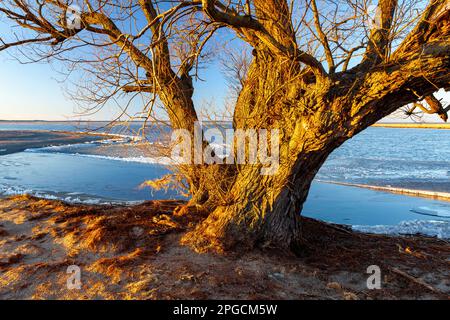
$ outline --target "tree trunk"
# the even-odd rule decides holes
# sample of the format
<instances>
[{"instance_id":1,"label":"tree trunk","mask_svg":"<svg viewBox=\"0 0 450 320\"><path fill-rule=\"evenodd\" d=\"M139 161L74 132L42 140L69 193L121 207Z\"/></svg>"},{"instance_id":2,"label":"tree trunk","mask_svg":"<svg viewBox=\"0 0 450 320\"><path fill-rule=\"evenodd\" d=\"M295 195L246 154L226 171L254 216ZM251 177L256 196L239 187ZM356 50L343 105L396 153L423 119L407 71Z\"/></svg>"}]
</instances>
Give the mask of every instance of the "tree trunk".
<instances>
[{"instance_id":1,"label":"tree trunk","mask_svg":"<svg viewBox=\"0 0 450 320\"><path fill-rule=\"evenodd\" d=\"M362 63L347 71L325 73L296 48L294 33L288 24L279 23L289 16L285 7L275 5L282 0L259 1L255 2L257 14L266 28L283 47L282 51L289 54L279 54L270 39L260 37L252 41L254 57L236 104L233 122L235 129L278 129L280 138L279 168L275 175L267 176L261 175L261 165L235 165L234 179L230 179L228 203L219 204L205 220L193 231L185 235L183 242L189 244L198 251L212 250L221 251L235 248L272 247L288 250L296 249L302 237L300 215L311 184L316 174L330 153L348 139L402 106L417 101L420 97L432 94L439 88L447 86L450 79L448 71L449 63L448 29L424 21L391 57L392 62L384 63L381 58L372 59L370 49L367 56L370 64ZM389 26L395 0L382 1L382 28ZM386 45L386 35L381 33L381 38L373 37L374 44L381 47ZM220 181L220 174L214 179ZM312 68L304 68L304 63ZM209 190L209 194L214 194L214 190Z\"/></svg>"},{"instance_id":2,"label":"tree trunk","mask_svg":"<svg viewBox=\"0 0 450 320\"><path fill-rule=\"evenodd\" d=\"M332 148L309 153L305 153L287 167L282 168L278 174L273 176L264 176L260 174L259 167L248 167L239 173L231 191L234 197L233 203L218 207L209 215L207 219L192 232L184 237L183 242L188 243L198 251L212 250L217 251L224 251L238 247L242 249L250 249L254 247L276 248L295 251L301 240L301 230L300 215L309 191L311 183L315 175L331 151Z\"/></svg>"},{"instance_id":3,"label":"tree trunk","mask_svg":"<svg viewBox=\"0 0 450 320\"><path fill-rule=\"evenodd\" d=\"M327 101L328 83L316 83L317 90L311 90L315 95L303 95L304 77L299 73L300 67L298 63L279 59L262 50L256 54L243 89L238 99L233 126L238 129L279 129L280 151L279 167L275 175L261 175L262 165L243 164L237 166L236 174L229 191L230 202L217 207L203 223L184 237L183 242L189 244L198 251L212 250L221 251L230 249L236 246L250 248L255 246L280 248L288 250L295 249L301 238L300 214L312 181L319 169L330 153L346 139L339 127L330 128L341 113L330 114L330 109L333 105Z\"/></svg>"},{"instance_id":4,"label":"tree trunk","mask_svg":"<svg viewBox=\"0 0 450 320\"><path fill-rule=\"evenodd\" d=\"M241 129L278 128L280 138L280 153L279 169L275 175L267 176L261 175L261 165L237 165L234 178L229 188L229 202L217 206L206 220L183 238L183 242L190 245L198 251L212 250L221 251L234 248L273 247L288 250L295 249L301 239L300 214L312 181L329 154L347 140L400 107L417 100L417 94L424 95L432 94L435 89L433 82L421 80L433 78L439 85L448 83L448 56L434 57L425 53L420 60L413 60L400 68L387 66L373 71L362 80L358 69L324 78L316 78L312 73L304 73L295 59L285 60L260 49L256 53L236 105L234 126ZM219 171L217 182L222 178ZM212 195L215 190L208 190Z\"/></svg>"}]
</instances>

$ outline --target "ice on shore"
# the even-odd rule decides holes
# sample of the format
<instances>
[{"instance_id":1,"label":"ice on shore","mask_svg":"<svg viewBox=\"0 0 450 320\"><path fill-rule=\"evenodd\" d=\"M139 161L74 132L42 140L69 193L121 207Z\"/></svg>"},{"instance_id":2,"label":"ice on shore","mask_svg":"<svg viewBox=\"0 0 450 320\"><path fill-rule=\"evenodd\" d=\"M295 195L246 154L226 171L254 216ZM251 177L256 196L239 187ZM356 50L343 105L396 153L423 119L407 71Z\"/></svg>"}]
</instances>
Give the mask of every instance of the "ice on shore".
<instances>
[{"instance_id":1,"label":"ice on shore","mask_svg":"<svg viewBox=\"0 0 450 320\"><path fill-rule=\"evenodd\" d=\"M356 225L352 226L353 230L362 232L380 234L391 234L395 235L410 234L421 234L429 236L434 236L441 239L450 239L450 221L421 220L412 220L410 221L403 221L396 225L376 225L372 226L364 225Z\"/></svg>"},{"instance_id":2,"label":"ice on shore","mask_svg":"<svg viewBox=\"0 0 450 320\"><path fill-rule=\"evenodd\" d=\"M0 198L10 196L22 195L26 194L40 198L48 200L54 200L63 201L67 203L74 204L97 205L132 205L141 203L144 201L129 201L109 199L100 197L95 197L81 193L77 192L59 192L43 191L33 190L15 186L4 186L0 185Z\"/></svg>"}]
</instances>

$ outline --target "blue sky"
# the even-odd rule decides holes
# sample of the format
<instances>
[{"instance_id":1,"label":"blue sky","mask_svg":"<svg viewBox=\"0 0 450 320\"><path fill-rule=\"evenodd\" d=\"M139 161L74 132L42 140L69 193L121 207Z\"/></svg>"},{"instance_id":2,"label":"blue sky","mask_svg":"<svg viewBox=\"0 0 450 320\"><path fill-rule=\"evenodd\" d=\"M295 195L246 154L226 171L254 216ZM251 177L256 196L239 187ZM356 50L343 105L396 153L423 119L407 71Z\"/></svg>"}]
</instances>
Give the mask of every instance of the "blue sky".
<instances>
[{"instance_id":1,"label":"blue sky","mask_svg":"<svg viewBox=\"0 0 450 320\"><path fill-rule=\"evenodd\" d=\"M3 51L0 55L0 119L21 120L65 120L80 119L77 114L80 110L65 92L65 86L60 81L65 78L57 71L53 65L47 63L21 64ZM196 83L195 101L200 104L205 101L213 101L218 106L222 105L225 98L227 89L226 82L220 71L220 66L216 64L201 73L204 80ZM99 120L110 120L120 111L113 103L94 115L81 119Z\"/></svg>"},{"instance_id":2,"label":"blue sky","mask_svg":"<svg viewBox=\"0 0 450 320\"><path fill-rule=\"evenodd\" d=\"M30 64L21 64L11 57L3 52L0 56L0 120L76 120L81 119L88 120L111 120L118 114L119 110L114 104L109 105L94 115L87 117L81 117L76 113L80 111L75 103L65 94L65 86L60 82L63 78L52 65L46 63ZM218 65L214 66L202 72L202 76L205 81L196 83L195 100L198 105L206 101L212 101L220 108L223 104L227 91L227 85ZM450 93L439 92L438 96L450 103ZM435 122L440 120L435 116L428 116L423 120ZM397 121L400 119L392 119Z\"/></svg>"},{"instance_id":3,"label":"blue sky","mask_svg":"<svg viewBox=\"0 0 450 320\"><path fill-rule=\"evenodd\" d=\"M65 84L60 82L65 79L57 70L59 66L46 63L28 64L21 64L17 61L7 52L0 52L0 120L77 120L81 119L88 120L112 120L120 113L119 107L112 103L93 115L80 117L78 107L65 92ZM228 88L219 64L215 63L207 69L200 71L200 76L204 81L196 82L194 97L196 105L200 105L206 101L211 102L220 110L227 95ZM227 42L231 39L229 35L216 40L219 45L227 46L235 45L235 42ZM11 29L0 20L0 35L5 35L11 34ZM437 97L442 98L448 103L450 102L450 93L440 92ZM426 116L423 120L435 122L441 120L435 116ZM390 121L399 121L398 117ZM76 81L72 76L69 80Z\"/></svg>"},{"instance_id":4,"label":"blue sky","mask_svg":"<svg viewBox=\"0 0 450 320\"><path fill-rule=\"evenodd\" d=\"M57 73L49 64L28 64L24 65L19 63L5 53L0 56L0 86L1 90L0 95L0 119L11 119L16 120L27 119L36 120L34 119L64 120L72 115L74 110L74 105L69 99L64 96L61 84L56 81Z\"/></svg>"},{"instance_id":5,"label":"blue sky","mask_svg":"<svg viewBox=\"0 0 450 320\"><path fill-rule=\"evenodd\" d=\"M56 61L51 63L20 64L12 55L18 51L12 48L0 53L0 120L113 120L122 111L113 101L97 113L87 116L80 116L80 109L75 102L71 100L67 92L68 83L64 83L65 77L59 72L62 65ZM220 109L227 95L228 86L222 73L220 64L216 62L199 72L200 76L204 81L197 81L195 85L194 98L196 105L202 105L205 101L209 103L213 102L216 107ZM10 23L0 15L0 36L7 41L15 41L14 33L20 34L25 31L28 38L35 35L16 27L12 28ZM230 33L222 34L220 31L214 40L221 46L226 46L227 42L235 38ZM76 83L81 74L69 76L69 81ZM134 110L138 111L139 105L135 105ZM122 102L125 106L127 100ZM20 56L21 60L26 60Z\"/></svg>"},{"instance_id":6,"label":"blue sky","mask_svg":"<svg viewBox=\"0 0 450 320\"><path fill-rule=\"evenodd\" d=\"M0 120L76 120L80 119L87 120L111 120L119 113L119 109L113 104L108 105L97 113L93 115L80 117L78 106L66 95L64 84L60 82L63 78L52 65L47 63L27 64L21 64L11 57L3 52L0 56ZM215 64L207 70L203 70L202 74L203 81L196 83L195 100L198 106L206 101L213 102L219 108L223 105L227 92L227 85L219 66ZM437 96L444 99L448 104L450 101L450 93L440 92ZM439 118L435 116L425 116L424 121L439 122ZM400 121L396 118L389 121Z\"/></svg>"}]
</instances>

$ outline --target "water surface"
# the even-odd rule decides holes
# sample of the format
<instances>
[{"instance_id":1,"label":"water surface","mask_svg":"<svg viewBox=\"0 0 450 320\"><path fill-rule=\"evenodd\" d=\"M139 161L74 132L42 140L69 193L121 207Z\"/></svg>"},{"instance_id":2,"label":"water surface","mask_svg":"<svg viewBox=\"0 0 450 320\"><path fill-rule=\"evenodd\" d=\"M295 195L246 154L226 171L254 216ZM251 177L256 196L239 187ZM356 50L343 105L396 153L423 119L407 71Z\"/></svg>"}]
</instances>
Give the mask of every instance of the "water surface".
<instances>
[{"instance_id":1,"label":"water surface","mask_svg":"<svg viewBox=\"0 0 450 320\"><path fill-rule=\"evenodd\" d=\"M422 231L435 235L446 234L450 218L450 203L351 187L328 184L319 181L329 181L410 188L450 192L450 130L418 129L369 128L343 145L332 154L319 172L311 190L303 211L304 215L332 222L353 225L361 229L372 227L374 231L411 230ZM182 197L173 191L167 192L138 188L143 181L163 176L169 171L150 157L135 154L129 139L111 141L87 143L38 149L8 155L0 156L0 195L28 193L75 202L101 203L115 201L136 201ZM39 122L10 123L0 122L0 130L51 130L80 131L80 124ZM110 154L99 155L95 152L102 143L109 145ZM105 123L86 123L84 127L99 127ZM133 124L136 130L142 124ZM122 133L127 129L115 129ZM126 144L127 148L120 147Z\"/></svg>"}]
</instances>

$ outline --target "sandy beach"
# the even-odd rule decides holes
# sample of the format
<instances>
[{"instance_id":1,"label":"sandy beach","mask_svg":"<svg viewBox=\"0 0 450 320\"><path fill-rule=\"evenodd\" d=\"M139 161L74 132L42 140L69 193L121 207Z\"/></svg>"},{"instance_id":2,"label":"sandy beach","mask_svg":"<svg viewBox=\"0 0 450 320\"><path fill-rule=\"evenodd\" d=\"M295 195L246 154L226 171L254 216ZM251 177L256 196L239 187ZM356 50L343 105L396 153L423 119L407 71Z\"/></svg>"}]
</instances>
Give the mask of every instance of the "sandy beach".
<instances>
[{"instance_id":1,"label":"sandy beach","mask_svg":"<svg viewBox=\"0 0 450 320\"><path fill-rule=\"evenodd\" d=\"M108 137L104 135L86 134L81 133L61 132L35 131L0 131L0 155L5 155L20 152L32 148L40 148L44 147L80 143L102 140Z\"/></svg>"},{"instance_id":2,"label":"sandy beach","mask_svg":"<svg viewBox=\"0 0 450 320\"><path fill-rule=\"evenodd\" d=\"M304 218L304 243L300 256L270 251L230 252L225 255L199 254L180 244L180 238L206 216L204 212L175 210L183 201L153 201L133 206L100 206L70 205L57 201L44 200L27 196L17 196L0 200L0 299L235 299L418 299L448 299L450 292L449 246L447 241L417 236L394 237L351 232L344 227ZM366 285L368 275L366 271L369 265L378 265L382 273L382 289L370 291ZM81 289L67 289L67 267L77 265L81 271Z\"/></svg>"}]
</instances>

